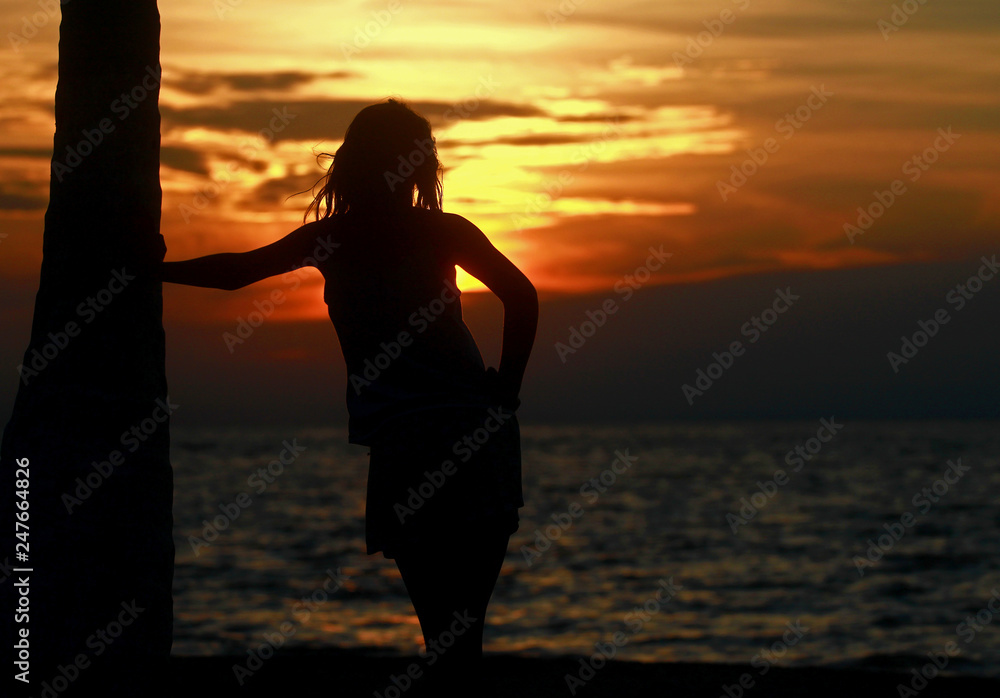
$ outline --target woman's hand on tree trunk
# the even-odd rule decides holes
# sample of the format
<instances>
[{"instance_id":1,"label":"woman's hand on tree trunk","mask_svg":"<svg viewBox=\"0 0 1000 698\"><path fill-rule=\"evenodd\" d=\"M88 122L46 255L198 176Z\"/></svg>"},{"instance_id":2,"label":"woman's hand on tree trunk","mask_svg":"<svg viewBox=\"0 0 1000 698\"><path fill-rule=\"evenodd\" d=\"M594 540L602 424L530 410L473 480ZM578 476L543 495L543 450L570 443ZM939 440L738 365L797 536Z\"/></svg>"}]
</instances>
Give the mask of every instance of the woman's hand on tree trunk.
<instances>
[{"instance_id":1,"label":"woman's hand on tree trunk","mask_svg":"<svg viewBox=\"0 0 1000 698\"><path fill-rule=\"evenodd\" d=\"M144 278L160 281L162 277L162 269L163 259L166 253L165 238L158 232L152 241L139 239L133 239L128 247L125 265L128 272Z\"/></svg>"}]
</instances>

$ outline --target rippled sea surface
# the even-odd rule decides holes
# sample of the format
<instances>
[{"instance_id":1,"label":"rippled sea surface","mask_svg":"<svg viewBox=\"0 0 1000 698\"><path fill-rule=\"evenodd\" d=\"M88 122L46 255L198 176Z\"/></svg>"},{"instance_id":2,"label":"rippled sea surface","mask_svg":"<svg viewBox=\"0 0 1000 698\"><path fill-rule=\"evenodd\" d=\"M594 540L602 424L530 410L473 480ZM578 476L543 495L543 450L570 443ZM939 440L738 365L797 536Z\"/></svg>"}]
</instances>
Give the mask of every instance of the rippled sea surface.
<instances>
[{"instance_id":1,"label":"rippled sea surface","mask_svg":"<svg viewBox=\"0 0 1000 698\"><path fill-rule=\"evenodd\" d=\"M1000 422L845 423L828 442L807 442L821 426L816 422L721 423L587 427L522 425L525 506L491 604L486 650L542 654L589 653L619 633L620 658L649 661L689 661L901 668L921 665L950 641L958 648L948 671L1000 676L1000 615L989 609L990 598L1000 593ZM172 458L175 471L175 655L239 654L259 645L286 621L286 646L375 648L412 654L420 648L420 630L393 561L364 554L364 519L367 448L346 444L346 429L174 430ZM291 463L260 477L290 444L303 449ZM753 516L739 520L742 499L759 507ZM786 462L786 455L800 445L810 460ZM346 581L337 589L327 575L338 571ZM656 595L672 581L679 592Z\"/></svg>"}]
</instances>

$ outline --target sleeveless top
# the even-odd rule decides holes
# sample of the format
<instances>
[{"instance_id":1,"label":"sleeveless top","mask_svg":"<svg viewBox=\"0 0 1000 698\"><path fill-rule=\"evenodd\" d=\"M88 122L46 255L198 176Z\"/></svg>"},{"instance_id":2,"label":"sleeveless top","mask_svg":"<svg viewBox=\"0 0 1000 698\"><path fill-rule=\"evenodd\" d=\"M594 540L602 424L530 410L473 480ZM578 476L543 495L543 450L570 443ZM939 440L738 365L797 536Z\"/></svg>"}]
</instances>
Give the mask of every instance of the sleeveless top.
<instances>
[{"instance_id":1,"label":"sleeveless top","mask_svg":"<svg viewBox=\"0 0 1000 698\"><path fill-rule=\"evenodd\" d=\"M326 280L324 298L341 345L348 373L346 396L349 416L349 442L372 446L382 426L394 417L442 407L479 407L492 404L486 390L484 361L463 318L455 266L433 212L413 208L402 214L361 216L349 213L331 220L331 236L338 245L319 266Z\"/></svg>"}]
</instances>

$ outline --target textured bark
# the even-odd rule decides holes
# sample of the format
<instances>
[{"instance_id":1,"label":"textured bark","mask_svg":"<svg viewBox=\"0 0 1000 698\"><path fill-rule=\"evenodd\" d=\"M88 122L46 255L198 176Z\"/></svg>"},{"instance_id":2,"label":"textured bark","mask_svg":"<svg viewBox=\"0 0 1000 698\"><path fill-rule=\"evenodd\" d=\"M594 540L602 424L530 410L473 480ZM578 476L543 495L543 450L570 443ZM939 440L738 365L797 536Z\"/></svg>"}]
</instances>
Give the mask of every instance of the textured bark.
<instances>
[{"instance_id":1,"label":"textured bark","mask_svg":"<svg viewBox=\"0 0 1000 698\"><path fill-rule=\"evenodd\" d=\"M159 16L155 0L73 0L62 5L52 180L45 222L41 277L21 383L0 452L0 527L4 548L0 555L16 567L14 540L15 459L30 459L30 585L31 695L36 695L81 653L90 663L70 684L70 695L87 683L98 683L106 695L153 695L156 691L128 689L129 678L145 673L145 683L163 684L166 677L147 673L169 658L172 624L172 477L169 460L168 420L155 420L167 413L165 372L161 288L143 272L143 262L157 256L161 199L159 179ZM13 573L0 587L4 652L13 647ZM122 619L123 604L132 608L130 622L110 644L93 635ZM11 686L10 662L2 682ZM138 436L126 434L138 425Z\"/></svg>"}]
</instances>

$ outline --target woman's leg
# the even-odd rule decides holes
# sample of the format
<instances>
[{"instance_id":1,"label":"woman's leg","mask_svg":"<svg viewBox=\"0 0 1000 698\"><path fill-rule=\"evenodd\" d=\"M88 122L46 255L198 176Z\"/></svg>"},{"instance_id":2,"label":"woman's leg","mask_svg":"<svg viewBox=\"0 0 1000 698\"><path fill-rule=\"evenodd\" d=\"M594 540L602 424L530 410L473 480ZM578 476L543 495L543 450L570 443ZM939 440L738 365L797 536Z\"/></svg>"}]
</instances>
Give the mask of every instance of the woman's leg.
<instances>
[{"instance_id":1,"label":"woman's leg","mask_svg":"<svg viewBox=\"0 0 1000 698\"><path fill-rule=\"evenodd\" d=\"M474 680L479 672L486 611L502 565L510 534L498 529L481 532L480 536L472 536L466 531L435 541L409 545L397 550L395 560L418 617L425 642L427 673L439 675L439 680L450 683Z\"/></svg>"}]
</instances>

